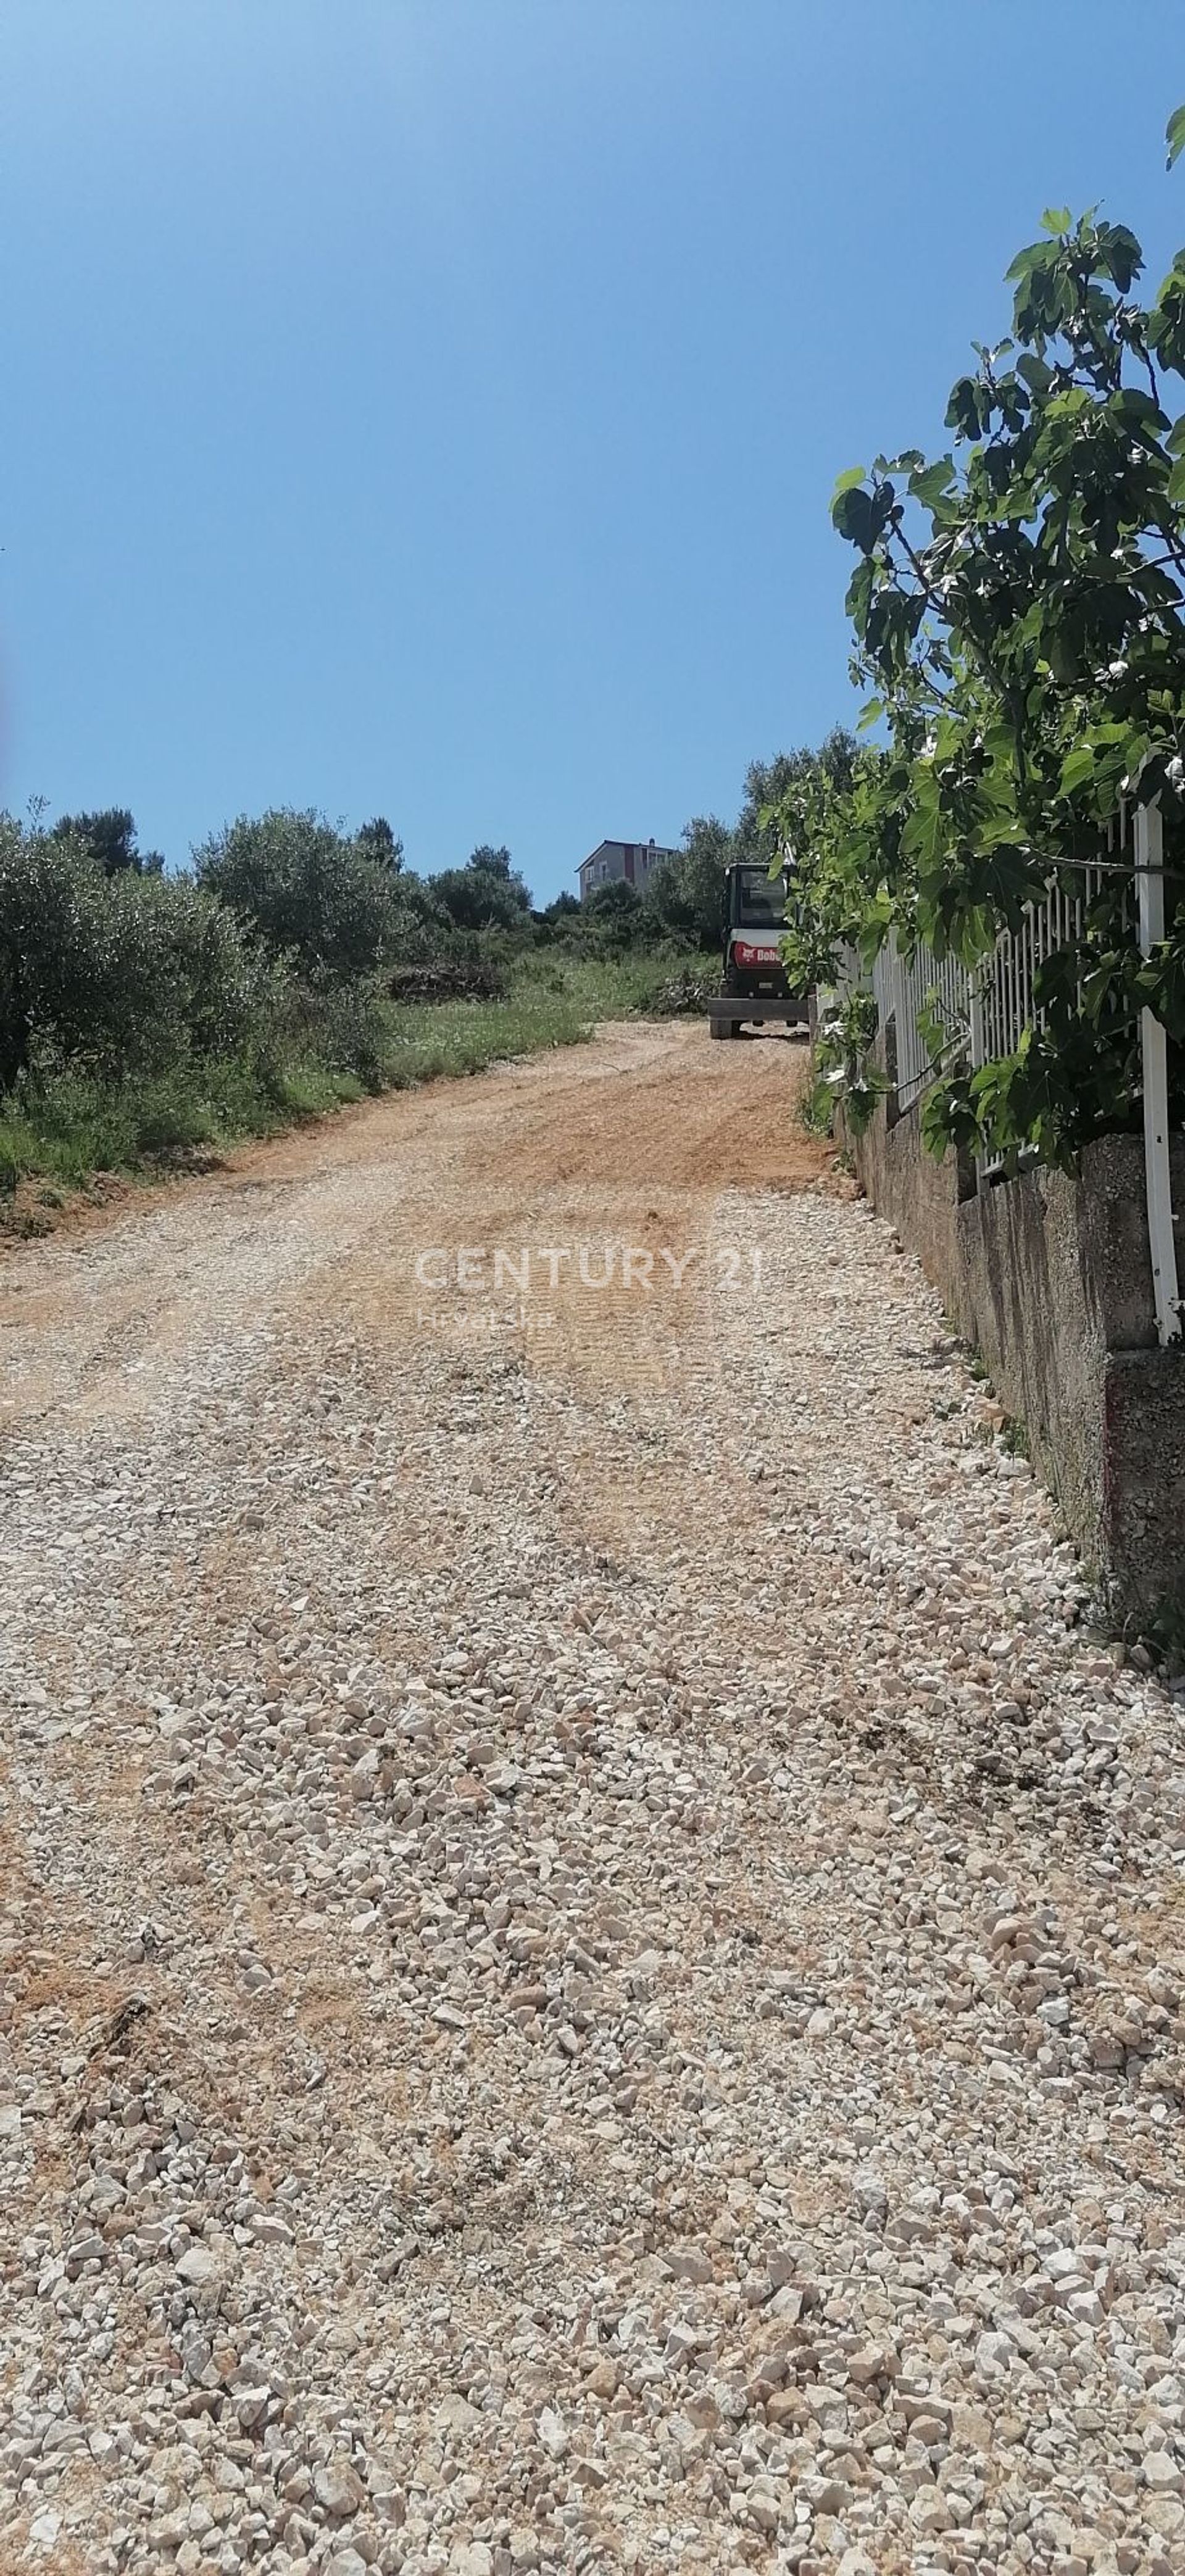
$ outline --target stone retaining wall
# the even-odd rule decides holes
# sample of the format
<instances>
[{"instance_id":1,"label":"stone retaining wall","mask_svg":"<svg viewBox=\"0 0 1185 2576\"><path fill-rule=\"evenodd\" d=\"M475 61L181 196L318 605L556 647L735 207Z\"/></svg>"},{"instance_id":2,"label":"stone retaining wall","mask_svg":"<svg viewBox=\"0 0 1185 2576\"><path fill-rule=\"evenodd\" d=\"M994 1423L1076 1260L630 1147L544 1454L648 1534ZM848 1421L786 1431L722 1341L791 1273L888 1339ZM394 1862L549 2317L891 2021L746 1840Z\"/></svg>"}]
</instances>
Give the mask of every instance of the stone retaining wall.
<instances>
[{"instance_id":1,"label":"stone retaining wall","mask_svg":"<svg viewBox=\"0 0 1185 2576\"><path fill-rule=\"evenodd\" d=\"M1075 1176L1038 1168L978 1191L973 1170L951 1154L940 1163L922 1150L916 1110L894 1119L891 1096L853 1149L859 1176L874 1206L893 1221L942 1295L955 1326L981 1351L1004 1408L1025 1423L1034 1463L1059 1501L1068 1528L1116 1618L1135 1627L1185 1620L1185 1350L1157 1343L1147 1230L1142 1139L1110 1136L1086 1148ZM1185 1137L1173 1145L1174 1206L1185 1212Z\"/></svg>"}]
</instances>

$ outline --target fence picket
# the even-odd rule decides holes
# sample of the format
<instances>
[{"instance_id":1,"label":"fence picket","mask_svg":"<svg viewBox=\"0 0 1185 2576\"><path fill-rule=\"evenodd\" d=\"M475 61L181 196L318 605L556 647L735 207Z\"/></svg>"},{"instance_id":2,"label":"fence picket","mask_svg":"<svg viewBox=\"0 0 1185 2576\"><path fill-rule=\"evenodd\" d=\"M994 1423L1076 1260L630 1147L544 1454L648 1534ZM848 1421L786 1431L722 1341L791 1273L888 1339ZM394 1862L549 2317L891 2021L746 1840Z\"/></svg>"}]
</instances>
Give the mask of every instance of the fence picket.
<instances>
[{"instance_id":1,"label":"fence picket","mask_svg":"<svg viewBox=\"0 0 1185 2576\"><path fill-rule=\"evenodd\" d=\"M894 1026L897 1096L902 1109L915 1104L950 1057L964 1050L971 1071L1013 1054L1026 1028L1041 1025L1043 1015L1035 998L1036 974L1057 952L1080 943L1086 911L1103 884L1106 861L1082 862L1073 893L1060 880L1052 883L1042 901L1026 905L1018 932L1001 931L991 955L971 973L951 956L938 960L924 941L904 950L892 930L866 976L853 949L845 951L845 979L849 986L872 984L881 1031ZM1126 859L1132 872L1124 893L1124 912L1133 928L1136 910L1135 857L1132 828L1134 812L1124 801L1106 831L1106 851L1112 869ZM917 1024L925 1010L941 1025L937 1058L931 1052ZM1000 1168L1002 1157L983 1160L980 1175L987 1177Z\"/></svg>"}]
</instances>

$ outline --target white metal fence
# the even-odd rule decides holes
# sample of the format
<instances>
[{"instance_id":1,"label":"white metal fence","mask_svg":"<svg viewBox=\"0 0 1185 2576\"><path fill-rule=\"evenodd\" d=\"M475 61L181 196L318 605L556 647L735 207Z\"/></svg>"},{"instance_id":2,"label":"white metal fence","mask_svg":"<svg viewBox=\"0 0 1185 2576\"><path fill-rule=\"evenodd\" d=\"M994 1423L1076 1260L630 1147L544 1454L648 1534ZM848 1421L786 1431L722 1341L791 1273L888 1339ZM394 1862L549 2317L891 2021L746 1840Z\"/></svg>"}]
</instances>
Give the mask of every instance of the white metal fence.
<instances>
[{"instance_id":1,"label":"white metal fence","mask_svg":"<svg viewBox=\"0 0 1185 2576\"><path fill-rule=\"evenodd\" d=\"M970 1059L973 1068L1012 1054L1027 1026L1042 1024L1043 1014L1034 996L1038 969L1059 951L1079 946L1088 910L1112 875L1126 867L1116 927L1134 928L1135 906L1135 858L1132 809L1124 804L1109 828L1107 858L1081 864L1075 871L1072 890L1061 881L1051 887L1042 903L1026 905L1019 931L1001 933L993 953L976 975L970 1005Z\"/></svg>"},{"instance_id":2,"label":"white metal fence","mask_svg":"<svg viewBox=\"0 0 1185 2576\"><path fill-rule=\"evenodd\" d=\"M955 958L937 959L923 942L911 951L902 950L893 931L874 961L870 977L881 1031L890 1034L900 1106L909 1107L931 1083L946 1061L970 1041L972 980ZM933 1046L922 1029L929 1022Z\"/></svg>"},{"instance_id":3,"label":"white metal fence","mask_svg":"<svg viewBox=\"0 0 1185 2576\"><path fill-rule=\"evenodd\" d=\"M873 965L871 980L881 1030L892 1028L898 1093L903 1109L919 1097L948 1060L964 1051L971 1070L1013 1054L1027 1026L1042 1024L1043 1014L1035 995L1038 970L1059 951L1078 946L1088 909L1111 874L1126 864L1131 872L1122 894L1122 916L1130 929L1135 923L1135 865L1127 809L1114 826L1107 858L1078 868L1072 890L1059 880L1039 903L1026 904L1018 931L1001 931L989 956L970 973L952 956L939 960L924 942L905 952L892 933Z\"/></svg>"}]
</instances>

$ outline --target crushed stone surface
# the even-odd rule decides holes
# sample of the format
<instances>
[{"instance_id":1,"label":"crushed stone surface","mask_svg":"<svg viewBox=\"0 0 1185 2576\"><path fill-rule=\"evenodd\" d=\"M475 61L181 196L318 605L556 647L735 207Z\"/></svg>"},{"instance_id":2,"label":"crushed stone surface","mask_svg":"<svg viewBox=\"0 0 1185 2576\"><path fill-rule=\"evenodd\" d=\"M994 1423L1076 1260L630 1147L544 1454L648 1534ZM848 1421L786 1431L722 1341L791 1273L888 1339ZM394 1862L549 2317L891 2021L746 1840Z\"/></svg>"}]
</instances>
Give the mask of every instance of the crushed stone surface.
<instances>
[{"instance_id":1,"label":"crushed stone surface","mask_svg":"<svg viewBox=\"0 0 1185 2576\"><path fill-rule=\"evenodd\" d=\"M1181 1699L1091 1625L1079 1567L918 1271L795 1122L801 1056L786 1040L710 1049L703 1028L631 1028L555 1058L380 1103L0 1265L0 2566L190 2576L522 2576L532 2570L1044 2571L1071 2576L1158 2576L1185 2568L1185 1959ZM485 1292L494 1249L533 1262L526 1291Z\"/></svg>"}]
</instances>

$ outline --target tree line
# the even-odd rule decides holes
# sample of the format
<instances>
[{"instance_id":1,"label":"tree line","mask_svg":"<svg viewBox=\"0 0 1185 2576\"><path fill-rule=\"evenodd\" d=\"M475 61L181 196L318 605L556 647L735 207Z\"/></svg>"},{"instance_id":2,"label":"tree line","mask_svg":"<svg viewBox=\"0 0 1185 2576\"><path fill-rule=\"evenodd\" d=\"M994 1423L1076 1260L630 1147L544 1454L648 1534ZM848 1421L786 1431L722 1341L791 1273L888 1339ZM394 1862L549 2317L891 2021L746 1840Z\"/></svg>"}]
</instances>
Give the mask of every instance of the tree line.
<instances>
[{"instance_id":1,"label":"tree line","mask_svg":"<svg viewBox=\"0 0 1185 2576\"><path fill-rule=\"evenodd\" d=\"M446 991L494 989L506 947L531 938L531 900L505 849L478 848L466 865L426 881L405 870L400 840L382 816L349 833L315 813L283 810L236 822L196 849L188 870L167 872L160 852L141 849L131 811L110 809L23 824L0 818L0 1093L74 1066L107 1081L156 1072L181 1058L208 1059L247 1053L259 1064L303 1048L367 1079L374 1072L381 1033L378 1016L400 973L431 970Z\"/></svg>"},{"instance_id":2,"label":"tree line","mask_svg":"<svg viewBox=\"0 0 1185 2576\"><path fill-rule=\"evenodd\" d=\"M233 822L197 847L186 870L169 870L159 850L141 848L133 813L124 808L0 820L0 1095L73 1066L105 1082L158 1073L166 1065L246 1055L262 1075L271 1061L304 1049L366 1081L380 1079L392 1001L496 997L537 951L614 958L635 950L712 950L719 939L722 869L732 857L773 858L778 843L767 814L813 766L842 778L854 746L838 733L817 753L795 752L749 766L737 821L698 815L643 890L610 883L581 905L568 891L537 908L506 846L480 845L463 864L422 876L407 865L400 836L382 815L351 831L313 811L285 808Z\"/></svg>"}]
</instances>

